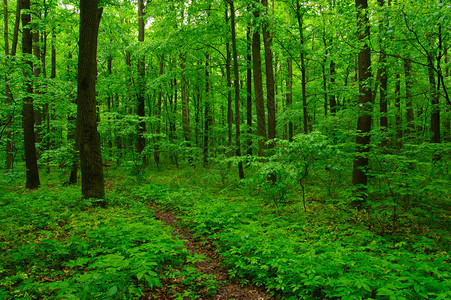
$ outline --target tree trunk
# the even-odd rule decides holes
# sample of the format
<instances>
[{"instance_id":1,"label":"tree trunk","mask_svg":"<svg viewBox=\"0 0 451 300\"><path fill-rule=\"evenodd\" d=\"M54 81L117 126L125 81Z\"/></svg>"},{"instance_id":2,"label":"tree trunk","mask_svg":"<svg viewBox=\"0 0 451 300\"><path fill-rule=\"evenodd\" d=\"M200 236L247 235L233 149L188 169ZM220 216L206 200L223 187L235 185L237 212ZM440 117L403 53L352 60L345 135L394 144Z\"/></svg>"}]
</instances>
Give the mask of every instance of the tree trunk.
<instances>
[{"instance_id":1,"label":"tree trunk","mask_svg":"<svg viewBox=\"0 0 451 300\"><path fill-rule=\"evenodd\" d=\"M386 132L388 128L388 119L387 114L388 110L387 95L388 77L387 68L387 58L385 53L385 49L382 38L379 39L380 51L380 58L379 62L380 64L379 68L380 72L380 83L379 87L380 91L380 126L382 131ZM379 33L383 32L384 27L388 25L386 19L382 20L379 20ZM382 9L384 5L384 0L378 0L378 4Z\"/></svg>"},{"instance_id":2,"label":"tree trunk","mask_svg":"<svg viewBox=\"0 0 451 300\"><path fill-rule=\"evenodd\" d=\"M181 85L182 119L182 124L184 136L187 147L190 147L190 135L189 112L189 102L187 92L187 87L185 70L186 54L180 54L181 74ZM193 163L193 159L190 154L188 157L188 163L191 164Z\"/></svg>"},{"instance_id":3,"label":"tree trunk","mask_svg":"<svg viewBox=\"0 0 451 300\"><path fill-rule=\"evenodd\" d=\"M228 144L229 150L228 157L233 155L232 147L233 141L233 121L232 98L232 91L231 66L231 58L230 45L228 41L226 44L226 64L225 69L226 67L227 90L227 115L228 137ZM227 23L228 21L228 14L226 8L225 13L225 17Z\"/></svg>"},{"instance_id":4,"label":"tree trunk","mask_svg":"<svg viewBox=\"0 0 451 300\"><path fill-rule=\"evenodd\" d=\"M265 52L265 58L266 80L267 98L268 120L268 140L272 140L276 138L276 122L275 91L274 73L273 62L273 56L271 48L272 42L272 38L268 28L269 24L266 20L263 25L263 36ZM265 9L265 14L269 14L268 4L268 0L262 0L262 4ZM274 148L274 142L268 145L268 148Z\"/></svg>"},{"instance_id":5,"label":"tree trunk","mask_svg":"<svg viewBox=\"0 0 451 300\"><path fill-rule=\"evenodd\" d=\"M238 59L236 37L235 10L233 0L230 1L231 23L232 46L232 50L234 75L235 101L235 145L236 149L235 154L239 159L241 157L240 124L240 93L239 78ZM242 179L244 178L244 173L243 164L240 159L238 163L238 168L239 178Z\"/></svg>"},{"instance_id":6,"label":"tree trunk","mask_svg":"<svg viewBox=\"0 0 451 300\"><path fill-rule=\"evenodd\" d=\"M6 135L6 145L5 149L6 155L5 166L7 171L10 171L12 168L12 149L11 140L12 136L11 134L12 114L8 114L6 117L6 127L5 131ZM9 62L9 58L8 57L10 53L9 50L9 44L8 21L8 0L3 0L4 14L4 33L5 53L6 57L5 64L7 66ZM8 79L8 75L5 75L5 102L7 108L12 104L12 95L9 84ZM17 3L18 9L20 9L19 3Z\"/></svg>"},{"instance_id":7,"label":"tree trunk","mask_svg":"<svg viewBox=\"0 0 451 300\"><path fill-rule=\"evenodd\" d=\"M145 61L143 57L138 58L138 76L137 83L138 81L137 102L137 115L139 119L137 141L136 145L137 153L142 156L143 165L147 164L146 156L143 152L146 145L146 141L144 135L146 128L146 124L143 119L145 116ZM144 30L145 26L144 13L144 5L143 0L138 0L138 26L139 24L138 40L140 43L144 42Z\"/></svg>"},{"instance_id":8,"label":"tree trunk","mask_svg":"<svg viewBox=\"0 0 451 300\"><path fill-rule=\"evenodd\" d=\"M330 75L329 100L330 109L331 115L335 115L338 110L338 108L336 96L334 92L335 86L335 78L336 74L335 63L333 60L331 60L330 65Z\"/></svg>"},{"instance_id":9,"label":"tree trunk","mask_svg":"<svg viewBox=\"0 0 451 300\"><path fill-rule=\"evenodd\" d=\"M372 95L370 86L367 81L371 76L371 55L369 46L370 30L369 20L367 12L368 5L367 0L355 0L355 4L357 9L357 23L358 39L361 43L362 47L358 55L359 92L359 113L357 127L356 147L354 160L352 184L356 189L356 196L358 200L354 201L353 205L360 209L365 200L368 180L367 170L369 161L368 156L370 148L370 141L372 102Z\"/></svg>"},{"instance_id":10,"label":"tree trunk","mask_svg":"<svg viewBox=\"0 0 451 300\"><path fill-rule=\"evenodd\" d=\"M300 54L301 62L301 77L302 95L303 117L303 126L304 134L308 134L309 129L308 122L309 119L307 102L306 87L306 64L305 60L306 52L304 46L303 23L303 12L302 14L299 0L296 0L296 12L299 29L300 40L301 50Z\"/></svg>"},{"instance_id":11,"label":"tree trunk","mask_svg":"<svg viewBox=\"0 0 451 300\"><path fill-rule=\"evenodd\" d=\"M42 142L42 116L41 107L35 107L34 111L35 125L36 129L35 132L35 140L38 145ZM33 46L33 54L39 62L41 59L41 49L39 44L40 40L39 36L40 36L39 32L35 27L32 34ZM37 81L38 82L41 75L41 67L38 65L33 68L33 74ZM34 93L38 96L41 92L41 88L39 83L34 86ZM37 151L37 155L39 158L39 151Z\"/></svg>"},{"instance_id":12,"label":"tree trunk","mask_svg":"<svg viewBox=\"0 0 451 300\"><path fill-rule=\"evenodd\" d=\"M395 83L395 104L396 110L395 115L396 135L396 140L398 144L398 149L402 144L401 145L402 131L402 121L401 100L401 92L400 94L401 87L401 83L400 74L398 73L396 74Z\"/></svg>"},{"instance_id":13,"label":"tree trunk","mask_svg":"<svg viewBox=\"0 0 451 300\"><path fill-rule=\"evenodd\" d=\"M413 101L412 88L413 83L412 80L412 70L411 63L409 59L404 59L404 66L405 86L405 90L407 102L406 103L406 116L407 134L409 135L413 133L414 133L415 129L414 120Z\"/></svg>"},{"instance_id":14,"label":"tree trunk","mask_svg":"<svg viewBox=\"0 0 451 300\"><path fill-rule=\"evenodd\" d=\"M160 154L159 150L160 144L161 126L162 110L162 106L163 88L161 84L160 83L159 90L157 104L157 117L156 132L157 136L155 146L154 159L157 166L158 168L160 161ZM162 54L160 58L160 67L159 71L160 79L160 81L164 73L164 54Z\"/></svg>"},{"instance_id":15,"label":"tree trunk","mask_svg":"<svg viewBox=\"0 0 451 300\"><path fill-rule=\"evenodd\" d=\"M266 132L265 109L263 95L263 88L262 75L261 62L260 49L261 45L260 34L258 30L253 33L252 42L253 71L254 86L255 100L256 104L257 122L258 144L258 155L262 157L265 155L266 144L267 138ZM257 8L253 13L255 19L259 19L259 12Z\"/></svg>"},{"instance_id":16,"label":"tree trunk","mask_svg":"<svg viewBox=\"0 0 451 300\"><path fill-rule=\"evenodd\" d=\"M246 89L247 93L246 102L246 114L247 128L248 126L247 133L248 134L247 141L247 155L251 156L253 152L252 149L253 144L252 141L252 83L252 54L251 50L252 44L252 40L250 36L250 27L248 27L246 33L247 46L246 55L247 68L246 77Z\"/></svg>"},{"instance_id":17,"label":"tree trunk","mask_svg":"<svg viewBox=\"0 0 451 300\"><path fill-rule=\"evenodd\" d=\"M33 89L29 71L24 68L24 77L27 79L26 84L27 89L26 91L26 95L23 99L23 120L24 142L26 169L26 188L33 189L38 188L40 184L37 161L34 127L34 114L32 92L33 94ZM32 36L29 24L31 21L31 17L29 12L30 8L30 0L23 0L23 9L28 11L22 14L22 51L24 55L32 55ZM32 70L33 66L31 61L26 61L27 67Z\"/></svg>"},{"instance_id":18,"label":"tree trunk","mask_svg":"<svg viewBox=\"0 0 451 300\"><path fill-rule=\"evenodd\" d=\"M210 109L209 109L211 104L209 103L210 97L210 93L209 62L210 58L208 52L206 53L205 74L205 90L204 113L204 138L203 161L203 166L207 168L209 161L209 144L210 128L211 122L212 124Z\"/></svg>"},{"instance_id":19,"label":"tree trunk","mask_svg":"<svg viewBox=\"0 0 451 300\"><path fill-rule=\"evenodd\" d=\"M291 110L292 102L292 94L293 76L292 63L292 59L288 57L287 62L287 73L286 88L287 86L286 102L287 110ZM288 139L291 143L293 140L293 123L291 119L289 120L288 129Z\"/></svg>"},{"instance_id":20,"label":"tree trunk","mask_svg":"<svg viewBox=\"0 0 451 300\"><path fill-rule=\"evenodd\" d=\"M432 111L431 116L431 130L432 134L431 143L440 143L441 139L440 134L440 123L439 100L439 94L436 88L436 84L435 77L433 56L430 54L428 57L428 71L430 87L431 99L431 107Z\"/></svg>"},{"instance_id":21,"label":"tree trunk","mask_svg":"<svg viewBox=\"0 0 451 300\"><path fill-rule=\"evenodd\" d=\"M79 135L80 149L80 156L82 179L82 196L85 198L104 198L105 194L103 168L99 134L97 130L96 95L97 60L96 61L98 32L102 11L99 7L99 0L80 0L80 29L78 66L77 107L77 130Z\"/></svg>"}]
</instances>

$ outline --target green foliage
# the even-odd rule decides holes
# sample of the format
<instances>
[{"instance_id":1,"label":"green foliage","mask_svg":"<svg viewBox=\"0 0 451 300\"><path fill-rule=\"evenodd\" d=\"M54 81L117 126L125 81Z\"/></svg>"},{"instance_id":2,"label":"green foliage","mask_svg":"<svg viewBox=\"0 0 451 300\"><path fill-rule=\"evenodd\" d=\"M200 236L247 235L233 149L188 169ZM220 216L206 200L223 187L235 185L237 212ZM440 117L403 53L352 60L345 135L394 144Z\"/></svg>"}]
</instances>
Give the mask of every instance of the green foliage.
<instances>
[{"instance_id":1,"label":"green foliage","mask_svg":"<svg viewBox=\"0 0 451 300\"><path fill-rule=\"evenodd\" d=\"M285 299L428 299L432 298L445 299L451 296L451 281L450 256L434 237L424 237L417 233L389 235L382 236L368 230L366 226L367 216L363 212L346 211L339 205L325 205L310 204L308 213L299 213L299 203L287 204L274 210L259 198L245 196L244 191L225 189L218 192L181 185L168 186L151 184L142 187L140 191L141 197L178 211L182 216L184 224L199 238L208 238L214 240L218 247L218 252L230 269L230 275L244 282L250 281L269 290Z\"/></svg>"},{"instance_id":2,"label":"green foliage","mask_svg":"<svg viewBox=\"0 0 451 300\"><path fill-rule=\"evenodd\" d=\"M52 191L42 190L25 194L10 194L1 212L0 237L2 251L0 266L2 276L0 281L1 293L6 293L15 298L24 297L31 299L42 298L45 294L49 297L81 299L121 299L139 297L144 288L148 289L161 285L165 266L179 266L186 261L188 254L181 241L172 237L166 228L153 218L152 212L142 204L136 202L112 207L111 202L124 204L120 196L110 200L110 208L90 208L90 202L80 202L80 195L72 187Z\"/></svg>"}]
</instances>

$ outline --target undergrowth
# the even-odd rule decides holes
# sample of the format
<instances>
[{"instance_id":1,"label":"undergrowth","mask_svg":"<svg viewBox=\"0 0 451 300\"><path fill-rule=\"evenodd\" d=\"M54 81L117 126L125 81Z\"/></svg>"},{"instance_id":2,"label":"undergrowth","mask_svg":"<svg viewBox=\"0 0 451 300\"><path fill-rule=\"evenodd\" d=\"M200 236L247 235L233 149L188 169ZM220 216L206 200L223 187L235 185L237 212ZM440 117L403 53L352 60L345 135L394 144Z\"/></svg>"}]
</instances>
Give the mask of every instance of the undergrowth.
<instances>
[{"instance_id":1,"label":"undergrowth","mask_svg":"<svg viewBox=\"0 0 451 300\"><path fill-rule=\"evenodd\" d=\"M229 269L230 275L245 283L250 281L269 290L275 295L283 299L449 299L451 295L451 278L450 255L435 233L415 234L378 234L368 229L368 217L367 213L349 210L339 203L328 205L311 202L306 213L301 202L275 206L254 195L250 197L241 187L220 190L188 184L175 184L169 185L152 183L143 186L134 192L137 197L157 203L161 206L179 212L186 227L194 232L195 237L213 239L217 246L217 251Z\"/></svg>"},{"instance_id":2,"label":"undergrowth","mask_svg":"<svg viewBox=\"0 0 451 300\"><path fill-rule=\"evenodd\" d=\"M211 284L211 278L188 267L199 258L193 256L184 248L182 240L172 236L170 230L154 218L152 210L144 203L113 191L106 200L107 208L100 208L94 200L80 200L79 187L44 188L25 193L11 191L3 196L0 219L0 299L135 299L145 295L151 296L155 287L159 287L166 279L175 277L192 278L186 285L186 291L194 295L208 283L211 292L216 287Z\"/></svg>"}]
</instances>

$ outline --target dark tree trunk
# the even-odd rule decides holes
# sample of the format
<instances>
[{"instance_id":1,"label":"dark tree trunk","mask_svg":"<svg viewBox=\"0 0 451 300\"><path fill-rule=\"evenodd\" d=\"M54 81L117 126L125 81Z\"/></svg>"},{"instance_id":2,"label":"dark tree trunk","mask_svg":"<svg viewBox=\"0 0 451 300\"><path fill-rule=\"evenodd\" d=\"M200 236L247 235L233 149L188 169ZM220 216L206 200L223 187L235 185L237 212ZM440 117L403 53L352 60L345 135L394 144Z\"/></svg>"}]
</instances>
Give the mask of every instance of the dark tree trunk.
<instances>
[{"instance_id":1,"label":"dark tree trunk","mask_svg":"<svg viewBox=\"0 0 451 300\"><path fill-rule=\"evenodd\" d=\"M273 62L273 54L271 48L272 42L272 38L269 31L269 25L266 20L263 25L263 36L265 52L265 58L266 80L267 98L268 120L268 140L272 140L276 138L276 120L275 91L274 73ZM269 13L267 0L262 0L262 4L265 9L265 13L268 14ZM268 145L269 149L274 147L274 143Z\"/></svg>"},{"instance_id":2,"label":"dark tree trunk","mask_svg":"<svg viewBox=\"0 0 451 300\"><path fill-rule=\"evenodd\" d=\"M412 79L412 70L411 63L409 59L404 59L404 69L405 83L406 103L406 116L407 134L409 135L415 132L414 118L413 102L412 87L413 84Z\"/></svg>"},{"instance_id":3,"label":"dark tree trunk","mask_svg":"<svg viewBox=\"0 0 451 300\"><path fill-rule=\"evenodd\" d=\"M35 140L38 145L42 142L42 116L41 107L35 107L34 111L35 125L36 129L35 130ZM33 54L39 62L41 59L41 49L39 45L40 39L40 34L35 27L32 34L33 44ZM38 65L33 67L33 73L34 77L38 79L41 75L41 67ZM37 83L34 88L34 93L37 95L41 94L41 86ZM39 158L39 151L37 151L37 155ZM36 81L39 82L39 80Z\"/></svg>"},{"instance_id":4,"label":"dark tree trunk","mask_svg":"<svg viewBox=\"0 0 451 300\"><path fill-rule=\"evenodd\" d=\"M287 62L287 76L286 85L287 89L286 98L286 105L288 110L290 110L292 105L292 92L293 76L292 63L292 59L288 57ZM293 123L291 119L290 118L288 125L288 139L291 143L293 140Z\"/></svg>"},{"instance_id":5,"label":"dark tree trunk","mask_svg":"<svg viewBox=\"0 0 451 300\"><path fill-rule=\"evenodd\" d=\"M26 68L24 71L24 76L27 80L26 84L27 90L26 89L27 94L23 99L23 120L24 140L24 144L26 168L26 188L31 189L39 188L40 184L37 161L34 127L34 114L32 92L33 94L33 89L30 76ZM24 55L32 55L32 36L29 24L31 21L31 17L29 13L30 7L30 0L23 0L23 9L28 11L22 14L22 51ZM27 66L31 71L33 68L31 61L26 61Z\"/></svg>"},{"instance_id":6,"label":"dark tree trunk","mask_svg":"<svg viewBox=\"0 0 451 300\"><path fill-rule=\"evenodd\" d=\"M365 198L366 191L368 180L367 170L369 161L368 156L370 148L371 115L372 109L372 95L370 86L367 81L371 76L371 55L369 46L370 28L367 12L368 5L367 0L355 0L355 4L357 9L357 21L358 39L361 43L361 49L358 55L359 93L359 113L357 127L356 147L354 160L352 184L356 189L356 194L357 200L353 203L357 208L361 208Z\"/></svg>"},{"instance_id":7,"label":"dark tree trunk","mask_svg":"<svg viewBox=\"0 0 451 300\"><path fill-rule=\"evenodd\" d=\"M99 134L97 130L96 93L97 61L96 62L98 32L102 11L99 7L99 0L80 0L80 29L78 66L77 107L77 130L79 137L81 170L82 176L82 196L85 198L104 198L105 194L103 168Z\"/></svg>"},{"instance_id":8,"label":"dark tree trunk","mask_svg":"<svg viewBox=\"0 0 451 300\"><path fill-rule=\"evenodd\" d=\"M143 152L146 145L146 141L144 135L146 128L146 124L143 119L145 116L145 61L143 56L138 59L138 74L137 109L137 115L140 120L138 126L138 133L136 147L138 155L139 153L142 157L143 165L147 164L146 156ZM144 5L143 0L138 0L138 23L139 27L138 36L138 40L140 43L144 42L144 30L145 26L144 13Z\"/></svg>"},{"instance_id":9,"label":"dark tree trunk","mask_svg":"<svg viewBox=\"0 0 451 300\"><path fill-rule=\"evenodd\" d=\"M210 108L210 102L209 104L210 96L210 82L209 62L210 58L208 53L206 53L205 74L205 90L204 113L204 133L203 166L207 168L209 161L209 145L210 127L212 122Z\"/></svg>"},{"instance_id":10,"label":"dark tree trunk","mask_svg":"<svg viewBox=\"0 0 451 300\"><path fill-rule=\"evenodd\" d=\"M187 93L187 86L185 70L186 54L180 54L181 79L181 89L182 121L182 125L184 137L187 147L190 147L190 135L189 110L189 101ZM189 154L188 159L188 163L191 164L193 163L193 159Z\"/></svg>"},{"instance_id":11,"label":"dark tree trunk","mask_svg":"<svg viewBox=\"0 0 451 300\"><path fill-rule=\"evenodd\" d=\"M228 137L228 143L229 151L228 155L231 156L233 155L232 147L233 141L233 121L232 98L232 91L231 66L231 58L230 45L228 41L226 44L226 68L227 90L227 115ZM226 22L228 22L228 14L226 8L225 13Z\"/></svg>"},{"instance_id":12,"label":"dark tree trunk","mask_svg":"<svg viewBox=\"0 0 451 300\"><path fill-rule=\"evenodd\" d=\"M11 140L12 136L11 133L12 115L8 114L6 117L6 127L5 131L6 137L5 156L6 154L5 166L7 171L10 171L12 168L12 147ZM8 65L9 61L8 55L10 55L9 48L9 44L8 21L8 0L3 0L4 14L4 34L5 52L6 58L5 65ZM5 102L7 108L12 104L12 95L9 84L8 79L8 75L5 75ZM17 2L18 10L20 10L19 2L18 4ZM16 19L16 23L20 20Z\"/></svg>"},{"instance_id":13,"label":"dark tree trunk","mask_svg":"<svg viewBox=\"0 0 451 300\"><path fill-rule=\"evenodd\" d=\"M388 127L388 119L387 114L388 110L387 95L388 77L387 68L387 58L385 53L385 49L382 38L379 39L380 51L380 58L379 62L380 64L379 68L380 72L380 86L379 84L380 94L380 126L382 131L387 131ZM382 20L379 20L379 33L383 32L384 27L388 25L386 19ZM378 0L378 4L382 9L384 5L384 0Z\"/></svg>"},{"instance_id":14,"label":"dark tree trunk","mask_svg":"<svg viewBox=\"0 0 451 300\"><path fill-rule=\"evenodd\" d=\"M303 117L303 126L304 134L308 134L309 128L308 120L309 122L308 108L306 90L306 64L305 60L306 52L304 46L303 21L303 12L301 12L300 2L297 0L296 3L296 12L299 29L300 40L301 50L300 54L301 62L301 77L302 95Z\"/></svg>"},{"instance_id":15,"label":"dark tree trunk","mask_svg":"<svg viewBox=\"0 0 451 300\"><path fill-rule=\"evenodd\" d=\"M247 132L248 136L247 141L247 155L251 156L253 152L252 149L253 144L251 134L252 136L252 51L251 53L252 41L250 35L250 27L248 27L246 32L247 46L247 52L246 59L247 63L246 84L247 97L246 100L246 119L248 128Z\"/></svg>"},{"instance_id":16,"label":"dark tree trunk","mask_svg":"<svg viewBox=\"0 0 451 300\"><path fill-rule=\"evenodd\" d=\"M402 121L401 100L401 92L400 94L401 87L401 83L400 74L398 73L396 74L395 83L395 105L396 109L395 116L396 134L396 138L398 146L399 147L401 146L402 130Z\"/></svg>"},{"instance_id":17,"label":"dark tree trunk","mask_svg":"<svg viewBox=\"0 0 451 300\"><path fill-rule=\"evenodd\" d=\"M161 126L162 110L162 106L163 88L161 84L160 83L159 90L157 104L157 117L156 132L157 136L155 146L154 159L157 166L158 168L160 161L160 144ZM160 79L160 81L164 73L164 54L162 54L160 58L160 67L159 71Z\"/></svg>"},{"instance_id":18,"label":"dark tree trunk","mask_svg":"<svg viewBox=\"0 0 451 300\"><path fill-rule=\"evenodd\" d=\"M335 78L336 74L335 63L333 60L331 60L330 65L330 85L329 92L330 94L329 99L330 109L331 115L335 115L338 110L338 108L336 96L334 92L335 86Z\"/></svg>"},{"instance_id":19,"label":"dark tree trunk","mask_svg":"<svg viewBox=\"0 0 451 300\"><path fill-rule=\"evenodd\" d=\"M263 88L262 75L261 60L260 51L261 43L260 34L258 30L253 33L252 42L253 71L254 86L255 100L256 104L257 122L258 144L258 155L264 157L265 153L267 137L266 132L265 109L263 95ZM259 12L257 8L254 12L254 18L257 19L259 18Z\"/></svg>"},{"instance_id":20,"label":"dark tree trunk","mask_svg":"<svg viewBox=\"0 0 451 300\"><path fill-rule=\"evenodd\" d=\"M439 94L436 88L436 84L435 77L433 56L428 54L428 71L430 87L431 99L432 99L431 104L432 113L431 114L431 128L432 134L431 143L440 143L441 139L440 134L440 123L439 100Z\"/></svg>"},{"instance_id":21,"label":"dark tree trunk","mask_svg":"<svg viewBox=\"0 0 451 300\"><path fill-rule=\"evenodd\" d=\"M240 92L239 79L238 58L236 41L235 16L235 10L233 1L230 1L231 23L232 47L233 62L234 76L235 100L235 145L236 149L235 154L237 157L241 157L240 124ZM241 160L238 163L238 168L239 178L242 179L244 178L244 173L243 164Z\"/></svg>"}]
</instances>

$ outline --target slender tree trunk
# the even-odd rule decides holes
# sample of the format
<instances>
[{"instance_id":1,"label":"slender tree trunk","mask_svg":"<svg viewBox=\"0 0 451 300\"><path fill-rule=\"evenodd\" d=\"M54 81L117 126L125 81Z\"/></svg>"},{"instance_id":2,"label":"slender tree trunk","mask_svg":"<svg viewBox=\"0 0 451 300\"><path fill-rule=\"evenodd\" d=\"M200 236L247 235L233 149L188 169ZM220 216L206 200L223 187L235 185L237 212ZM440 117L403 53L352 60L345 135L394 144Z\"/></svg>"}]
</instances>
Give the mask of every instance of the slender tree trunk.
<instances>
[{"instance_id":1,"label":"slender tree trunk","mask_svg":"<svg viewBox=\"0 0 451 300\"><path fill-rule=\"evenodd\" d=\"M31 189L39 188L40 184L37 161L34 127L34 120L33 97L32 98L33 89L30 76L26 68L24 71L24 77L27 78L26 87L26 95L23 100L23 123L25 152L26 172L26 188ZM23 9L28 11L22 14L22 51L24 55L32 55L32 36L29 24L31 21L31 17L29 12L30 8L30 0L23 0ZM31 61L26 62L28 70L33 70L33 66Z\"/></svg>"},{"instance_id":2,"label":"slender tree trunk","mask_svg":"<svg viewBox=\"0 0 451 300\"><path fill-rule=\"evenodd\" d=\"M190 147L190 135L189 110L189 102L187 92L187 87L185 69L186 58L186 54L180 54L181 72L182 72L181 77L181 85L182 119L182 124L184 136L187 147ZM191 164L193 163L193 159L190 154L188 157L188 163Z\"/></svg>"},{"instance_id":3,"label":"slender tree trunk","mask_svg":"<svg viewBox=\"0 0 451 300\"><path fill-rule=\"evenodd\" d=\"M247 46L246 59L247 64L246 83L246 89L247 93L246 102L246 118L248 130L247 131L248 136L247 139L247 155L251 156L253 154L252 147L253 146L252 139L252 81L252 54L251 50L252 44L252 40L250 34L250 27L248 26L246 33Z\"/></svg>"},{"instance_id":4,"label":"slender tree trunk","mask_svg":"<svg viewBox=\"0 0 451 300\"><path fill-rule=\"evenodd\" d=\"M440 134L440 123L439 100L439 94L436 88L435 74L434 70L433 61L433 56L428 54L428 71L430 87L431 99L432 99L431 104L432 111L431 116L431 128L432 134L431 143L440 143L441 139Z\"/></svg>"},{"instance_id":5,"label":"slender tree trunk","mask_svg":"<svg viewBox=\"0 0 451 300\"><path fill-rule=\"evenodd\" d=\"M8 114L6 117L6 131L5 129L6 137L6 145L5 149L6 155L5 166L7 171L10 171L12 168L12 149L11 140L12 136L11 134L12 114ZM9 41L8 18L8 0L3 0L4 14L4 34L5 52L6 58L5 65L8 65L10 52L9 51ZM9 84L8 79L8 75L5 75L5 102L7 108L13 103L12 95ZM17 3L18 11L20 8L19 3Z\"/></svg>"},{"instance_id":6,"label":"slender tree trunk","mask_svg":"<svg viewBox=\"0 0 451 300\"><path fill-rule=\"evenodd\" d=\"M241 132L240 125L240 93L239 78L238 59L236 38L235 9L233 0L230 1L231 23L232 47L233 62L234 76L235 100L235 145L236 149L235 154L237 157L241 157L241 143L240 136ZM238 163L238 168L239 178L242 179L244 178L244 173L243 164L241 160Z\"/></svg>"},{"instance_id":7,"label":"slender tree trunk","mask_svg":"<svg viewBox=\"0 0 451 300\"><path fill-rule=\"evenodd\" d=\"M263 88L262 75L261 60L260 51L261 43L260 34L258 30L253 33L252 42L253 71L254 89L256 105L257 120L258 146L258 155L262 157L265 153L267 137L266 132L265 109L263 95ZM254 18L257 19L259 18L259 12L257 8L254 12Z\"/></svg>"},{"instance_id":8,"label":"slender tree trunk","mask_svg":"<svg viewBox=\"0 0 451 300\"><path fill-rule=\"evenodd\" d=\"M41 107L35 107L34 111L35 125L36 129L35 132L35 140L38 145L42 142L42 116ZM33 44L33 54L39 62L41 59L41 49L39 44L40 40L40 34L35 27L32 34ZM39 82L39 78L41 75L41 66L37 65L33 69L33 74L37 82ZM41 93L41 87L39 83L37 83L34 88L34 93L38 98ZM39 158L39 151L37 151L37 155Z\"/></svg>"},{"instance_id":9,"label":"slender tree trunk","mask_svg":"<svg viewBox=\"0 0 451 300\"><path fill-rule=\"evenodd\" d=\"M400 74L398 73L396 74L395 83L395 103L396 111L395 115L396 135L396 139L398 144L398 148L400 148L402 144L401 140L402 136L402 121L401 100L401 92L400 94L401 87L401 83Z\"/></svg>"},{"instance_id":10,"label":"slender tree trunk","mask_svg":"<svg viewBox=\"0 0 451 300\"><path fill-rule=\"evenodd\" d=\"M156 129L157 139L155 145L154 159L157 166L158 168L160 161L160 148L159 150L160 144L161 126L162 110L162 106L163 88L161 84L160 83L159 90L157 104L157 120ZM159 71L160 79L160 81L163 76L164 72L164 54L162 54L160 58L160 67Z\"/></svg>"},{"instance_id":11,"label":"slender tree trunk","mask_svg":"<svg viewBox=\"0 0 451 300\"><path fill-rule=\"evenodd\" d=\"M233 121L232 98L232 90L231 67L231 59L230 44L228 41L226 44L226 68L227 90L227 114L228 136L228 143L229 151L228 155L231 156L233 155L232 149L233 139ZM225 13L225 17L227 23L228 21L228 14L226 8Z\"/></svg>"},{"instance_id":12,"label":"slender tree trunk","mask_svg":"<svg viewBox=\"0 0 451 300\"><path fill-rule=\"evenodd\" d=\"M105 194L103 168L99 134L97 130L96 95L97 60L96 61L98 33L102 10L99 6L99 0L80 0L80 29L78 66L77 107L77 130L79 137L81 170L82 176L82 196L85 198L104 198Z\"/></svg>"},{"instance_id":13,"label":"slender tree trunk","mask_svg":"<svg viewBox=\"0 0 451 300\"><path fill-rule=\"evenodd\" d=\"M276 120L275 91L274 73L273 62L273 55L271 47L272 43L272 38L268 28L269 24L266 20L263 25L263 36L265 52L265 58L266 80L267 98L268 120L268 139L272 140L276 138ZM269 14L268 4L268 0L262 0L262 4L265 9L265 14ZM271 143L268 147L273 148L275 143Z\"/></svg>"},{"instance_id":14,"label":"slender tree trunk","mask_svg":"<svg viewBox=\"0 0 451 300\"><path fill-rule=\"evenodd\" d=\"M413 133L414 133L415 129L414 120L413 101L412 88L413 84L412 79L412 70L411 63L409 59L404 59L404 66L405 86L405 90L407 102L406 103L406 116L407 134L409 135Z\"/></svg>"},{"instance_id":15,"label":"slender tree trunk","mask_svg":"<svg viewBox=\"0 0 451 300\"><path fill-rule=\"evenodd\" d=\"M290 110L292 105L292 94L293 76L292 63L292 59L288 57L287 62L287 79L286 84L287 88L286 99L286 105L288 110ZM291 143L293 140L293 123L291 119L290 118L288 125L288 139Z\"/></svg>"},{"instance_id":16,"label":"slender tree trunk","mask_svg":"<svg viewBox=\"0 0 451 300\"><path fill-rule=\"evenodd\" d=\"M207 168L209 161L209 144L210 128L211 122L212 124L210 109L209 109L211 104L209 103L210 97L210 82L209 62L210 58L208 52L206 53L205 74L205 90L204 113L204 133L203 166Z\"/></svg>"},{"instance_id":17,"label":"slender tree trunk","mask_svg":"<svg viewBox=\"0 0 451 300\"><path fill-rule=\"evenodd\" d=\"M387 57L386 57L384 44L382 38L379 39L380 51L380 64L379 68L380 72L380 83L379 87L380 91L380 126L382 131L387 131L388 127L388 119L387 114L388 110L387 95L388 77L387 68ZM388 26L387 22L384 17L384 19L379 21L379 32L383 32L384 27ZM378 0L378 4L382 9L384 6L384 0Z\"/></svg>"},{"instance_id":18,"label":"slender tree trunk","mask_svg":"<svg viewBox=\"0 0 451 300\"><path fill-rule=\"evenodd\" d=\"M357 127L356 147L354 160L352 184L357 188L356 192L357 200L353 203L357 208L361 208L366 196L365 197L368 180L367 170L369 161L368 156L370 148L370 141L372 102L372 95L370 86L367 81L371 76L371 55L369 46L370 30L369 20L367 12L368 6L367 0L355 0L355 4L357 9L357 21L358 39L361 43L362 47L358 55L359 83L359 113Z\"/></svg>"},{"instance_id":19,"label":"slender tree trunk","mask_svg":"<svg viewBox=\"0 0 451 300\"><path fill-rule=\"evenodd\" d=\"M298 0L296 2L296 12L299 29L300 40L301 48L300 56L301 60L301 77L302 95L303 117L303 126L304 134L308 134L309 128L308 120L309 120L307 100L306 89L306 64L305 60L306 53L304 45L303 22L303 12L301 12L300 1Z\"/></svg>"},{"instance_id":20,"label":"slender tree trunk","mask_svg":"<svg viewBox=\"0 0 451 300\"><path fill-rule=\"evenodd\" d=\"M330 65L330 75L329 100L330 109L331 115L335 115L338 110L337 98L334 92L335 86L335 78L336 74L335 63L333 60L331 60Z\"/></svg>"},{"instance_id":21,"label":"slender tree trunk","mask_svg":"<svg viewBox=\"0 0 451 300\"><path fill-rule=\"evenodd\" d=\"M136 145L137 153L141 155L142 159L143 165L147 164L146 156L143 152L146 145L146 141L144 135L146 131L146 124L143 119L145 116L145 60L143 56L138 59L138 74L137 109L137 115L140 120L138 126L138 132L137 141ZM138 36L138 40L140 43L144 42L144 30L145 26L144 13L144 5L143 0L138 0L138 23L139 27Z\"/></svg>"}]
</instances>

